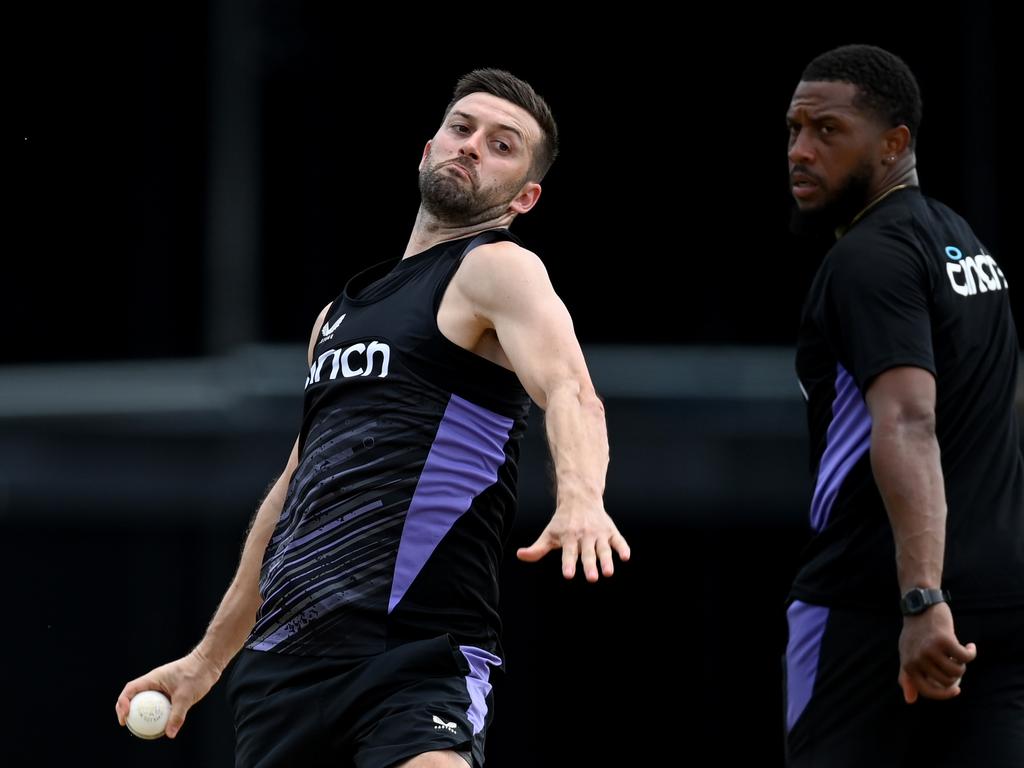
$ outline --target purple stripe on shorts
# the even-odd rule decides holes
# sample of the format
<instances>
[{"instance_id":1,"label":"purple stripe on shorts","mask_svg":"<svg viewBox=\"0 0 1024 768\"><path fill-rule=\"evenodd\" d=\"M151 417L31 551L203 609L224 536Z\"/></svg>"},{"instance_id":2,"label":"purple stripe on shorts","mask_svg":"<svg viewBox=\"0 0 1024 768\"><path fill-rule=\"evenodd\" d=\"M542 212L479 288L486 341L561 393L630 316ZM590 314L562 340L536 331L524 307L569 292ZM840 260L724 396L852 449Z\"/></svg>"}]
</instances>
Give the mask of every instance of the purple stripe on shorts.
<instances>
[{"instance_id":1,"label":"purple stripe on shorts","mask_svg":"<svg viewBox=\"0 0 1024 768\"><path fill-rule=\"evenodd\" d=\"M787 731L791 730L809 702L812 694L817 672L821 643L829 613L828 607L807 604L800 601L794 601L787 610L787 616L789 627L789 637L786 653L786 676L787 690L786 715Z\"/></svg>"},{"instance_id":2,"label":"purple stripe on shorts","mask_svg":"<svg viewBox=\"0 0 1024 768\"><path fill-rule=\"evenodd\" d=\"M488 665L498 666L502 663L500 658L484 650L471 646L460 646L460 650L470 666L470 672L465 679L471 703L467 711L467 718L473 726L473 735L478 734L483 728L486 722L487 710L486 698L492 687L489 681L490 669Z\"/></svg>"}]
</instances>

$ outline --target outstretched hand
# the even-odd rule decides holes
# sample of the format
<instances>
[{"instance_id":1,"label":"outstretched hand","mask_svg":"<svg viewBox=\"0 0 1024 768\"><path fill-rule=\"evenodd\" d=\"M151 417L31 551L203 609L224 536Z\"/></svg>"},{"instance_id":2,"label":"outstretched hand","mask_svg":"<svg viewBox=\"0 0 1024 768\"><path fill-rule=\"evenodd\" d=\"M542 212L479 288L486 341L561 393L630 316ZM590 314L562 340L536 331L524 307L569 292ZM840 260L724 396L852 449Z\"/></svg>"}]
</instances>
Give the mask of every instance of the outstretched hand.
<instances>
[{"instance_id":1,"label":"outstretched hand","mask_svg":"<svg viewBox=\"0 0 1024 768\"><path fill-rule=\"evenodd\" d=\"M581 561L587 582L595 582L599 579L598 562L600 560L600 573L609 578L614 573L613 550L622 562L627 562L630 556L630 547L601 504L595 507L579 503L573 504L564 503L559 506L551 520L535 542L529 547L517 550L517 557L526 562L537 562L553 550L562 549L562 574L567 579L573 579L576 573L577 561Z\"/></svg>"}]
</instances>

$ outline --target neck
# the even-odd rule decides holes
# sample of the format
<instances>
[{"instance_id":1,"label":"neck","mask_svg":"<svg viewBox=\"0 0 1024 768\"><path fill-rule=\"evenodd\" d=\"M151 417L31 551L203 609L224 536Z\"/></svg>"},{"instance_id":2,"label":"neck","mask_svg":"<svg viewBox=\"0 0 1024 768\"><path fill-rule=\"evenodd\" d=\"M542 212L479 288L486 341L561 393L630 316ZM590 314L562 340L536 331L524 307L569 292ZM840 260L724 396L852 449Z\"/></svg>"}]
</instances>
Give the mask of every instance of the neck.
<instances>
[{"instance_id":1,"label":"neck","mask_svg":"<svg viewBox=\"0 0 1024 768\"><path fill-rule=\"evenodd\" d=\"M913 159L911 155L911 164L904 168L899 168L882 179L868 203L844 226L837 228L836 233L837 239L841 237L858 221L877 204L892 193L900 189L919 186L916 170L912 163Z\"/></svg>"},{"instance_id":2,"label":"neck","mask_svg":"<svg viewBox=\"0 0 1024 768\"><path fill-rule=\"evenodd\" d=\"M415 223L404 253L403 259L422 252L439 243L474 235L491 229L508 228L515 216L511 211L506 211L503 216L462 225L454 225L436 218L421 206L418 211Z\"/></svg>"}]
</instances>

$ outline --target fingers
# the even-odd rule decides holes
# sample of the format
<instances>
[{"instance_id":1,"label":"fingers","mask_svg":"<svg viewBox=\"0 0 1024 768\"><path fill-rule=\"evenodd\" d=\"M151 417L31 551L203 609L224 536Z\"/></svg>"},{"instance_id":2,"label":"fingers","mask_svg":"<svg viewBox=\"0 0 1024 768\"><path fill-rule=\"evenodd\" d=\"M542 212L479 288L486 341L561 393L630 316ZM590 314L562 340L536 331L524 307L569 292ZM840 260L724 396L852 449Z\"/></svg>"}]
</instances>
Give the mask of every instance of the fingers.
<instances>
[{"instance_id":1,"label":"fingers","mask_svg":"<svg viewBox=\"0 0 1024 768\"><path fill-rule=\"evenodd\" d=\"M554 548L545 533L532 545L527 548L519 548L517 551L517 558L525 562L537 562L546 555Z\"/></svg>"},{"instance_id":2,"label":"fingers","mask_svg":"<svg viewBox=\"0 0 1024 768\"><path fill-rule=\"evenodd\" d=\"M977 657L977 649L975 643L968 643L966 646L955 643L954 647L949 650L949 656L958 661L964 663L972 661Z\"/></svg>"},{"instance_id":3,"label":"fingers","mask_svg":"<svg viewBox=\"0 0 1024 768\"><path fill-rule=\"evenodd\" d=\"M599 577L597 566L597 540L594 538L585 538L582 542L580 552L580 559L583 566L583 571L587 581L593 583L597 581Z\"/></svg>"},{"instance_id":4,"label":"fingers","mask_svg":"<svg viewBox=\"0 0 1024 768\"><path fill-rule=\"evenodd\" d=\"M901 662L899 680L906 701L911 704L919 696L939 700L948 700L961 694L960 686L968 664L977 657L977 649L974 643L961 644L955 634L952 615L947 604L941 604L924 614L905 619L901 634L899 651Z\"/></svg>"},{"instance_id":5,"label":"fingers","mask_svg":"<svg viewBox=\"0 0 1024 768\"><path fill-rule=\"evenodd\" d=\"M596 566L596 560L600 560L601 572L605 577L611 577L614 573L614 566L613 551L617 553L623 562L629 561L630 549L626 541L618 531L614 529L610 536L599 536L594 539L586 539L583 544L582 557L588 581L595 582L598 578L598 572Z\"/></svg>"},{"instance_id":6,"label":"fingers","mask_svg":"<svg viewBox=\"0 0 1024 768\"><path fill-rule=\"evenodd\" d=\"M563 575L568 579L574 578L577 556L581 563L586 580L592 583L598 581L600 574L610 578L615 573L613 552L617 552L622 562L629 561L630 549L624 538L616 531L611 536L570 538L562 542L563 554Z\"/></svg>"},{"instance_id":7,"label":"fingers","mask_svg":"<svg viewBox=\"0 0 1024 768\"><path fill-rule=\"evenodd\" d=\"M626 562L630 559L630 548L624 537L616 530L610 540L610 544L618 554L621 561Z\"/></svg>"},{"instance_id":8,"label":"fingers","mask_svg":"<svg viewBox=\"0 0 1024 768\"><path fill-rule=\"evenodd\" d=\"M959 694L959 684L967 669L967 664L976 658L977 650L974 642L963 646L953 637L929 651L919 660L917 666L920 676L934 686L943 690L954 689L953 695Z\"/></svg>"},{"instance_id":9,"label":"fingers","mask_svg":"<svg viewBox=\"0 0 1024 768\"><path fill-rule=\"evenodd\" d=\"M180 696L172 700L172 704L171 711L165 731L165 735L169 738L173 739L180 730L185 720L190 705L183 703L184 699Z\"/></svg>"},{"instance_id":10,"label":"fingers","mask_svg":"<svg viewBox=\"0 0 1024 768\"><path fill-rule=\"evenodd\" d=\"M902 668L897 679L902 690L905 702L909 704L915 703L920 695L930 699L939 700L949 699L959 695L960 691L957 679L957 685L949 685L943 684L928 676L917 673L912 674Z\"/></svg>"},{"instance_id":11,"label":"fingers","mask_svg":"<svg viewBox=\"0 0 1024 768\"><path fill-rule=\"evenodd\" d=\"M525 562L537 562L553 550L561 548L562 573L564 578L572 579L576 576L577 562L581 563L586 580L592 583L598 581L600 576L610 577L615 573L614 558L615 553L624 562L630 558L630 547L624 538L612 525L600 533L593 533L583 527L572 530L561 529L554 525L550 525L531 546L517 549L517 558ZM597 527L591 527L590 531L594 531Z\"/></svg>"},{"instance_id":12,"label":"fingers","mask_svg":"<svg viewBox=\"0 0 1024 768\"><path fill-rule=\"evenodd\" d=\"M165 731L165 735L170 738L174 738L182 727L191 704L185 695L172 695L163 687L153 680L144 677L133 681L126 685L118 698L115 708L120 726L124 726L129 712L131 699L137 694L146 690L160 690L171 699L171 710Z\"/></svg>"},{"instance_id":13,"label":"fingers","mask_svg":"<svg viewBox=\"0 0 1024 768\"><path fill-rule=\"evenodd\" d=\"M125 724L130 705L130 701L124 693L119 695L119 696L115 705L115 713L120 726L124 726Z\"/></svg>"},{"instance_id":14,"label":"fingers","mask_svg":"<svg viewBox=\"0 0 1024 768\"><path fill-rule=\"evenodd\" d=\"M149 678L144 676L136 679L127 683L118 697L115 707L115 711L120 725L124 726L130 707L130 701L138 693L145 690L153 689L155 685Z\"/></svg>"},{"instance_id":15,"label":"fingers","mask_svg":"<svg viewBox=\"0 0 1024 768\"><path fill-rule=\"evenodd\" d=\"M953 698L959 695L961 691L959 685L945 684L931 676L913 675L913 684L919 694L933 700L944 700Z\"/></svg>"},{"instance_id":16,"label":"fingers","mask_svg":"<svg viewBox=\"0 0 1024 768\"><path fill-rule=\"evenodd\" d=\"M930 667L925 673L946 685L950 685L956 680L962 677L966 670L966 663L958 661L952 658L938 654L927 656L927 661Z\"/></svg>"},{"instance_id":17,"label":"fingers","mask_svg":"<svg viewBox=\"0 0 1024 768\"><path fill-rule=\"evenodd\" d=\"M608 543L599 540L597 544L597 554L601 567L601 572L606 578L611 577L614 573L614 566L612 550Z\"/></svg>"},{"instance_id":18,"label":"fingers","mask_svg":"<svg viewBox=\"0 0 1024 768\"><path fill-rule=\"evenodd\" d=\"M908 705L915 703L918 697L918 692L907 673L901 669L898 678L898 683L902 689L905 701Z\"/></svg>"},{"instance_id":19,"label":"fingers","mask_svg":"<svg viewBox=\"0 0 1024 768\"><path fill-rule=\"evenodd\" d=\"M579 546L576 538L571 538L562 542L562 571L564 578L569 579L574 578L576 571L576 563L579 552Z\"/></svg>"},{"instance_id":20,"label":"fingers","mask_svg":"<svg viewBox=\"0 0 1024 768\"><path fill-rule=\"evenodd\" d=\"M962 679L967 670L966 662L961 662L947 656L936 654L930 654L904 667L900 671L899 682L904 692L904 697L907 703L913 703L919 694L929 699L944 700L954 698L960 694Z\"/></svg>"}]
</instances>

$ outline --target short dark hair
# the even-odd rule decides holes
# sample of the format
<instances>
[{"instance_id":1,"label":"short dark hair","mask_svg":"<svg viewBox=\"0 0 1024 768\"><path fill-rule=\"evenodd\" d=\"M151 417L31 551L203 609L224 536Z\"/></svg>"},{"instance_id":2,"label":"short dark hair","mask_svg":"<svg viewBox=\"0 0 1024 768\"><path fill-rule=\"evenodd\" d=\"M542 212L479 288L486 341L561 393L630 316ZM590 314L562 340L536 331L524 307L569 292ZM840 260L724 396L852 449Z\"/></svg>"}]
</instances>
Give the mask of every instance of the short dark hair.
<instances>
[{"instance_id":1,"label":"short dark hair","mask_svg":"<svg viewBox=\"0 0 1024 768\"><path fill-rule=\"evenodd\" d=\"M911 133L911 149L915 145L922 114L922 101L918 84L908 65L893 53L871 45L845 45L821 54L808 64L800 79L804 81L835 81L852 83L857 89L854 105L872 112L892 127L905 124Z\"/></svg>"},{"instance_id":2,"label":"short dark hair","mask_svg":"<svg viewBox=\"0 0 1024 768\"><path fill-rule=\"evenodd\" d=\"M536 120L543 132L543 136L535 151L529 175L540 181L550 168L558 153L558 130L549 106L528 83L503 70L487 68L475 70L461 77L456 85L452 99L445 111L445 118L457 101L473 93L481 92L490 94L508 101L524 109Z\"/></svg>"}]
</instances>

